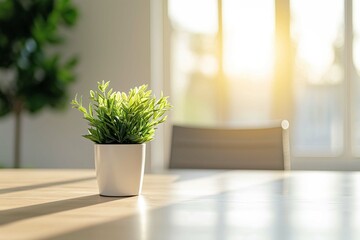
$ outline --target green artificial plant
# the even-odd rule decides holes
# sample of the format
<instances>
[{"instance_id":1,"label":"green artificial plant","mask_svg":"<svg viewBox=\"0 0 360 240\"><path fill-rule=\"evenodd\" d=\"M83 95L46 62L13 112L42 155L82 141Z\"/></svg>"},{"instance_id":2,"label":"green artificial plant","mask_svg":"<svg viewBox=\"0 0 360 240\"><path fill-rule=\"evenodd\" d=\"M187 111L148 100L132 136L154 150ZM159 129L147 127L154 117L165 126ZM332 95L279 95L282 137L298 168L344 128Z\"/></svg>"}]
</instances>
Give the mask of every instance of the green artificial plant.
<instances>
[{"instance_id":1,"label":"green artificial plant","mask_svg":"<svg viewBox=\"0 0 360 240\"><path fill-rule=\"evenodd\" d=\"M58 108L65 107L67 102L67 93L69 85L75 80L74 73L74 67L76 64L76 58L72 57L67 59L62 58L60 54L55 52L55 48L48 49L50 46L61 44L64 40L60 32L60 27L69 27L75 25L78 15L77 9L71 2L71 0L0 0L0 117L13 113L15 117L15 122L14 167L20 167L20 149L21 117L24 110L33 113L38 112L47 106L54 108Z\"/></svg>"},{"instance_id":2,"label":"green artificial plant","mask_svg":"<svg viewBox=\"0 0 360 240\"><path fill-rule=\"evenodd\" d=\"M115 91L112 89L107 90L110 82L98 82L98 91L90 90L90 103L86 109L83 105L81 97L79 101L76 96L72 101L72 106L80 111L89 124L88 133L84 137L98 144L138 144L147 142L153 140L155 131L158 124L165 122L167 117L165 113L172 107L165 96L161 95L159 99L152 95L152 90L147 90L147 86L145 85L131 89L128 93Z\"/></svg>"}]
</instances>

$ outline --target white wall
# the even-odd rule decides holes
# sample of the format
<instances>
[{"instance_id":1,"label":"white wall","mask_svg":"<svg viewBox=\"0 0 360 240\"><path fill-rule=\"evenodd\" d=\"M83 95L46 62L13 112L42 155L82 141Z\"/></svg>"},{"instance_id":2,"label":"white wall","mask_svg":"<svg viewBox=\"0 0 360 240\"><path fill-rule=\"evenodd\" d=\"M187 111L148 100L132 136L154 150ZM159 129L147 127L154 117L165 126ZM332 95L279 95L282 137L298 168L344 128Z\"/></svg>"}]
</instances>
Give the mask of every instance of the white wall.
<instances>
[{"instance_id":1,"label":"white wall","mask_svg":"<svg viewBox=\"0 0 360 240\"><path fill-rule=\"evenodd\" d=\"M77 82L71 87L71 97L78 93L88 96L88 90L96 87L96 82L102 80L110 80L113 88L117 90L126 91L130 88L143 83L150 83L150 4L148 0L77 0L76 2L81 14L77 25L70 31L65 32L68 36L66 45L62 46L62 51L65 55L76 53L80 56L80 62L77 68L78 76ZM48 168L93 168L93 144L80 136L86 133L87 126L80 113L70 108L63 112L57 112L46 110L36 115L30 116L25 116L23 123L22 156L24 167ZM0 120L0 165L12 166L13 148L13 116L9 116Z\"/></svg>"}]
</instances>

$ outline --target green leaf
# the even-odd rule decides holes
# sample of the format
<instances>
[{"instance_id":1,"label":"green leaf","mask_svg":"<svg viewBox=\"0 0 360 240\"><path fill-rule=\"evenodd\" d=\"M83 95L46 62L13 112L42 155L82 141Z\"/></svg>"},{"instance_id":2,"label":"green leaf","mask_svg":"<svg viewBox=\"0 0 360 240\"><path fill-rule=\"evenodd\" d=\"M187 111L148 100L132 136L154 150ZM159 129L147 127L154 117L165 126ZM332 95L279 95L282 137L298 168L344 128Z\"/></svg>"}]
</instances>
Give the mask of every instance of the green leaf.
<instances>
[{"instance_id":1,"label":"green leaf","mask_svg":"<svg viewBox=\"0 0 360 240\"><path fill-rule=\"evenodd\" d=\"M158 124L162 123L167 119L164 115L171 107L166 97L162 97L158 99L151 95L151 90L147 90L147 86L144 85L130 89L128 93L120 92L114 92L112 88L108 89L110 82L98 82L98 90L90 90L90 101L88 111L82 106L82 100L78 101L76 96L72 103L74 107L84 114L84 118L88 121L90 127L88 130L89 134L83 136L97 143L107 144L112 143L125 144L142 143L150 141L154 138L155 129Z\"/></svg>"},{"instance_id":2,"label":"green leaf","mask_svg":"<svg viewBox=\"0 0 360 240\"><path fill-rule=\"evenodd\" d=\"M64 67L68 69L73 69L78 63L79 62L78 57L74 57L70 58L65 64Z\"/></svg>"}]
</instances>

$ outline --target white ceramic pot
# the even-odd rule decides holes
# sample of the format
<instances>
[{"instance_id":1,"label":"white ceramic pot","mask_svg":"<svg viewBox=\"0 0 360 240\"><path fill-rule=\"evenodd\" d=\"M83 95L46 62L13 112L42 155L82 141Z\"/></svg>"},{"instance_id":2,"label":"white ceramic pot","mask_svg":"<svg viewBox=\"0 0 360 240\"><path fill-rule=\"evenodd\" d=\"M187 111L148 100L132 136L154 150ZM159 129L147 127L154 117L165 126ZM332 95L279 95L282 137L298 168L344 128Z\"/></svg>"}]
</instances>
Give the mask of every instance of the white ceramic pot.
<instances>
[{"instance_id":1,"label":"white ceramic pot","mask_svg":"<svg viewBox=\"0 0 360 240\"><path fill-rule=\"evenodd\" d=\"M141 192L144 172L145 164L145 157L146 145L145 144L95 144L95 163L96 173L99 190L100 195L107 196L128 196L139 195Z\"/></svg>"}]
</instances>

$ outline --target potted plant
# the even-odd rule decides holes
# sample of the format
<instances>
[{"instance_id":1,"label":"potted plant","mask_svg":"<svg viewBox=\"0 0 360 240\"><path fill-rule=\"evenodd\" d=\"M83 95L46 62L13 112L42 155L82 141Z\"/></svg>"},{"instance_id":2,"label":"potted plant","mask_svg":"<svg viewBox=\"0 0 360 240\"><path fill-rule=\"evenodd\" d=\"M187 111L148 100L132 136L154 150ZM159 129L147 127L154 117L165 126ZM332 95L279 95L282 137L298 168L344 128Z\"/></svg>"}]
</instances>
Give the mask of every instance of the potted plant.
<instances>
[{"instance_id":1,"label":"potted plant","mask_svg":"<svg viewBox=\"0 0 360 240\"><path fill-rule=\"evenodd\" d=\"M153 140L156 127L161 123L165 122L167 117L165 114L171 107L166 97L162 95L158 100L145 85L131 89L128 93L116 91L112 89L108 90L109 82L98 82L98 90L90 90L90 102L87 108L83 106L82 99L78 100L77 96L71 101L72 106L80 111L88 122L89 126L87 134L83 136L95 143L95 166L100 195L109 196L128 196L137 195L141 193L143 175L144 174L146 142Z\"/></svg>"}]
</instances>

